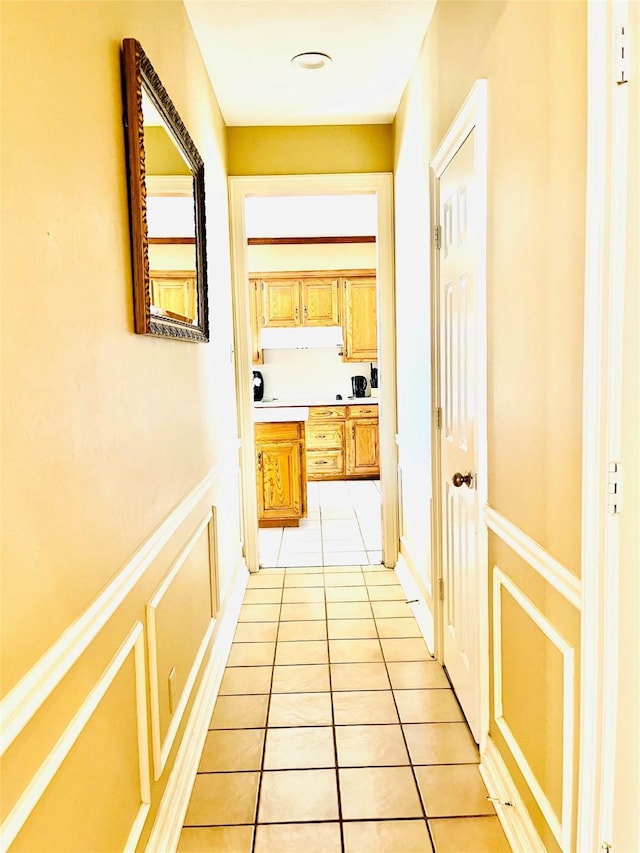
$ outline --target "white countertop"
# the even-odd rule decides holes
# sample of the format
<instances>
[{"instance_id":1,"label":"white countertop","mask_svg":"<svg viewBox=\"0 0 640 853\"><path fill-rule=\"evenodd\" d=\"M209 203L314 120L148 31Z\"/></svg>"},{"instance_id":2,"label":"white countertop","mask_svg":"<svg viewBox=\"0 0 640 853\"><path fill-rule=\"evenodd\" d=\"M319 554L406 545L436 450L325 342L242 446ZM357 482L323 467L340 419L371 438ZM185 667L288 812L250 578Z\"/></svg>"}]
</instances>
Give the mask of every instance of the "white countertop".
<instances>
[{"instance_id":1,"label":"white countertop","mask_svg":"<svg viewBox=\"0 0 640 853\"><path fill-rule=\"evenodd\" d=\"M275 398L266 398L262 401L253 403L254 409L276 409L284 407L293 408L315 406L331 406L378 405L378 397L361 397L355 398L347 397L337 401L335 398L323 397L318 398L310 398L303 400L282 400Z\"/></svg>"},{"instance_id":2,"label":"white countertop","mask_svg":"<svg viewBox=\"0 0 640 853\"><path fill-rule=\"evenodd\" d=\"M256 403L253 413L253 419L255 423L276 422L291 422L306 421L310 412L308 407L297 405L295 407L287 406L270 407L269 405L261 407Z\"/></svg>"}]
</instances>

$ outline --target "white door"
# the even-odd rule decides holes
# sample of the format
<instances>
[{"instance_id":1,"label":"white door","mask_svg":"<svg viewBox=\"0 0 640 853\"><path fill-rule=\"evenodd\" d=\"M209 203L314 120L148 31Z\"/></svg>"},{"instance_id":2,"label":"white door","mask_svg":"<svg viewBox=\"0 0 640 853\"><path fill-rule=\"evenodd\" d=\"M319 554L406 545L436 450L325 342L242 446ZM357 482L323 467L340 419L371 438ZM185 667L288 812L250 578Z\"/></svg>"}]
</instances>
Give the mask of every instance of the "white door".
<instances>
[{"instance_id":1,"label":"white door","mask_svg":"<svg viewBox=\"0 0 640 853\"><path fill-rule=\"evenodd\" d=\"M479 649L480 599L477 537L478 525L476 400L475 297L477 236L474 232L474 131L470 132L449 162L439 178L440 259L439 272L439 352L441 423L440 450L442 533L443 660L476 741L480 742L480 690Z\"/></svg>"}]
</instances>

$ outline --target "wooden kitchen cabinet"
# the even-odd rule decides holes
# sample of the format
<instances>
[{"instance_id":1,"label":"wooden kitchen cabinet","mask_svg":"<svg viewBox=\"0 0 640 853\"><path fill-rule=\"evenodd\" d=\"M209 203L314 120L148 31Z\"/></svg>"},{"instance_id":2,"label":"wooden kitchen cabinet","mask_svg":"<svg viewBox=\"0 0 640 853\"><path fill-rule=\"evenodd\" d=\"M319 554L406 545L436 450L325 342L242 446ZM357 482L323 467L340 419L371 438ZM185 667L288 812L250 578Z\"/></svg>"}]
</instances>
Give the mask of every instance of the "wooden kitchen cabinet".
<instances>
[{"instance_id":1,"label":"wooden kitchen cabinet","mask_svg":"<svg viewBox=\"0 0 640 853\"><path fill-rule=\"evenodd\" d=\"M306 442L307 476L309 480L328 480L343 479L345 475L345 457L344 453L345 437L345 406L337 407L311 407L306 428Z\"/></svg>"},{"instance_id":2,"label":"wooden kitchen cabinet","mask_svg":"<svg viewBox=\"0 0 640 853\"><path fill-rule=\"evenodd\" d=\"M363 405L355 406L311 407L306 429L306 442L307 476L309 480L329 480L350 479L379 476L378 406Z\"/></svg>"},{"instance_id":3,"label":"wooden kitchen cabinet","mask_svg":"<svg viewBox=\"0 0 640 853\"><path fill-rule=\"evenodd\" d=\"M260 282L256 279L250 279L249 297L250 315L251 343L251 356L252 364L264 364L264 358L263 351L260 347L260 343L259 338L261 323L259 318L261 314L259 307L261 304L261 295Z\"/></svg>"},{"instance_id":4,"label":"wooden kitchen cabinet","mask_svg":"<svg viewBox=\"0 0 640 853\"><path fill-rule=\"evenodd\" d=\"M375 361L377 357L377 292L375 276L343 277L344 331L344 337L345 345L343 355L343 361L348 362Z\"/></svg>"},{"instance_id":5,"label":"wooden kitchen cabinet","mask_svg":"<svg viewBox=\"0 0 640 853\"><path fill-rule=\"evenodd\" d=\"M379 476L380 469L379 460L379 432L377 407L361 405L363 406L347 406L346 431L346 477L350 478Z\"/></svg>"},{"instance_id":6,"label":"wooden kitchen cabinet","mask_svg":"<svg viewBox=\"0 0 640 853\"><path fill-rule=\"evenodd\" d=\"M262 325L266 327L294 327L302 324L301 282L297 279L284 277L285 278L261 279L262 301Z\"/></svg>"},{"instance_id":7,"label":"wooden kitchen cabinet","mask_svg":"<svg viewBox=\"0 0 640 853\"><path fill-rule=\"evenodd\" d=\"M340 325L340 283L337 277L320 277L316 278L306 279L301 280L302 296L302 325L309 326L329 326Z\"/></svg>"},{"instance_id":8,"label":"wooden kitchen cabinet","mask_svg":"<svg viewBox=\"0 0 640 853\"><path fill-rule=\"evenodd\" d=\"M282 423L255 423L255 439L258 506L258 522L260 527L279 526L298 526L301 518L307 515L306 479L305 435L303 422L286 422Z\"/></svg>"}]
</instances>

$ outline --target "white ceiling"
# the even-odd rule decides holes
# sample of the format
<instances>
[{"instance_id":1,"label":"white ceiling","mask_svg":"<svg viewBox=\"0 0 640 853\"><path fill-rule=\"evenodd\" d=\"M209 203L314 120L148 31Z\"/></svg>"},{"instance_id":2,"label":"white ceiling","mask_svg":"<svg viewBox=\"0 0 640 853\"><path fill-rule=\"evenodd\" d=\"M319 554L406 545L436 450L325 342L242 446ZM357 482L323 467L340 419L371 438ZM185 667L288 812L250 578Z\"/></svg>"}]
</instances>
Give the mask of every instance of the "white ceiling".
<instances>
[{"instance_id":1,"label":"white ceiling","mask_svg":"<svg viewBox=\"0 0 640 853\"><path fill-rule=\"evenodd\" d=\"M185 5L204 58L226 125L238 126L389 123L395 114L433 12L436 0L327 0L320 2L307 0L185 0ZM319 71L304 71L290 64L292 56L306 51L319 51L330 55L334 61Z\"/></svg>"}]
</instances>

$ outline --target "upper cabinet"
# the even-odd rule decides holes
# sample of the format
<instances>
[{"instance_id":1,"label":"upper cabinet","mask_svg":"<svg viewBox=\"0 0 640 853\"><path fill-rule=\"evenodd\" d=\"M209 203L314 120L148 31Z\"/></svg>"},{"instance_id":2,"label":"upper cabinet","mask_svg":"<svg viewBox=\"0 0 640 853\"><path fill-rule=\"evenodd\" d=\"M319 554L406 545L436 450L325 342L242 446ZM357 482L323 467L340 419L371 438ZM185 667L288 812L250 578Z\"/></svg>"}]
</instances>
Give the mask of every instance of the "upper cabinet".
<instances>
[{"instance_id":1,"label":"upper cabinet","mask_svg":"<svg viewBox=\"0 0 640 853\"><path fill-rule=\"evenodd\" d=\"M342 270L329 273L324 271L256 274L249 279L252 340L252 360L255 365L263 362L263 356L259 346L260 328L342 326L344 339L343 362L375 361L377 357L377 312L376 277L371 271Z\"/></svg>"},{"instance_id":2,"label":"upper cabinet","mask_svg":"<svg viewBox=\"0 0 640 853\"><path fill-rule=\"evenodd\" d=\"M305 279L301 281L303 312L303 324L307 326L321 326L340 325L341 320L339 279L336 277Z\"/></svg>"},{"instance_id":3,"label":"upper cabinet","mask_svg":"<svg viewBox=\"0 0 640 853\"><path fill-rule=\"evenodd\" d=\"M313 278L287 277L283 276L276 278L261 278L252 280L258 283L261 293L262 311L261 324L265 327L317 326L340 325L340 291L338 278L317 276Z\"/></svg>"},{"instance_id":4,"label":"upper cabinet","mask_svg":"<svg viewBox=\"0 0 640 853\"><path fill-rule=\"evenodd\" d=\"M376 280L374 276L363 276L343 278L344 300L344 333L345 345L343 361L373 361L377 359L377 309Z\"/></svg>"},{"instance_id":5,"label":"upper cabinet","mask_svg":"<svg viewBox=\"0 0 640 853\"><path fill-rule=\"evenodd\" d=\"M289 327L301 325L303 316L301 294L301 282L295 279L283 278L274 279L261 281L262 304L262 325L266 327Z\"/></svg>"}]
</instances>

